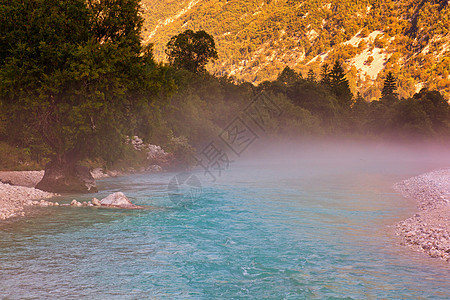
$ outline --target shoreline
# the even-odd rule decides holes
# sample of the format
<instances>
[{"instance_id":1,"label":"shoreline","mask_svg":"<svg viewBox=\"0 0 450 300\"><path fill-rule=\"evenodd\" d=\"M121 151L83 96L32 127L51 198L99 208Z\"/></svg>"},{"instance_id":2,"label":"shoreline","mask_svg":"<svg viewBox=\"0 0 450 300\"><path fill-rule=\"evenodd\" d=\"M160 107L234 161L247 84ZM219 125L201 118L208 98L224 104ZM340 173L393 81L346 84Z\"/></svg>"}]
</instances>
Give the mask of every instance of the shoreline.
<instances>
[{"instance_id":1,"label":"shoreline","mask_svg":"<svg viewBox=\"0 0 450 300\"><path fill-rule=\"evenodd\" d=\"M419 175L399 182L394 185L394 189L404 197L415 201L419 211L414 215L396 224L396 234L401 240L400 244L419 252L423 252L433 258L439 258L450 263L450 168L446 168Z\"/></svg>"},{"instance_id":2,"label":"shoreline","mask_svg":"<svg viewBox=\"0 0 450 300\"><path fill-rule=\"evenodd\" d=\"M31 187L11 185L9 184L0 183L0 221L9 219L15 217L20 217L26 215L25 209L32 206L53 206L54 203L45 200L59 195L46 192Z\"/></svg>"},{"instance_id":3,"label":"shoreline","mask_svg":"<svg viewBox=\"0 0 450 300\"><path fill-rule=\"evenodd\" d=\"M34 188L44 175L44 171L0 171L0 221L9 220L18 217L23 217L29 214L31 208L35 206L45 207L46 206L55 206L60 205L56 202L45 200L59 196L58 194L47 192Z\"/></svg>"},{"instance_id":4,"label":"shoreline","mask_svg":"<svg viewBox=\"0 0 450 300\"><path fill-rule=\"evenodd\" d=\"M400 239L401 245L426 254L433 258L439 258L450 263L450 168L446 168L419 175L394 184L394 189L406 198L415 201L419 211L412 216L397 223L395 233ZM26 216L29 209L34 206L49 206L60 205L56 202L45 201L60 195L33 188L43 177L44 171L0 171L0 197L0 221ZM102 173L93 175L97 179L116 176ZM10 182L10 184L2 182Z\"/></svg>"},{"instance_id":5,"label":"shoreline","mask_svg":"<svg viewBox=\"0 0 450 300\"><path fill-rule=\"evenodd\" d=\"M0 171L0 221L9 220L16 217L23 217L28 215L29 209L35 206L43 207L52 206L59 206L59 202L49 201L45 200L59 196L59 194L47 192L34 188L44 175L44 170L40 171ZM128 173L120 171L109 171L105 174L102 169L98 168L91 171L91 173L95 180L107 178L124 176L137 173L136 171ZM157 168L150 169L150 171L157 172L163 171L158 165Z\"/></svg>"}]
</instances>

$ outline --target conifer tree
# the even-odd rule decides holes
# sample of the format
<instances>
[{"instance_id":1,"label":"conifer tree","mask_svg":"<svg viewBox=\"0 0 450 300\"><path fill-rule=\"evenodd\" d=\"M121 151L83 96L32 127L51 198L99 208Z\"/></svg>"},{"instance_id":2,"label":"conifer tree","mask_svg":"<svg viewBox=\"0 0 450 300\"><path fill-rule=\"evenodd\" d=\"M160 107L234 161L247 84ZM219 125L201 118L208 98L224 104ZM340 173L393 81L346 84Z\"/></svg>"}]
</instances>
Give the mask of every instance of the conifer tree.
<instances>
[{"instance_id":1,"label":"conifer tree","mask_svg":"<svg viewBox=\"0 0 450 300\"><path fill-rule=\"evenodd\" d=\"M389 72L386 77L384 81L384 84L382 92L382 96L380 100L386 105L390 106L397 102L398 100L398 94L395 92L396 88L396 79L392 72Z\"/></svg>"},{"instance_id":2,"label":"conifer tree","mask_svg":"<svg viewBox=\"0 0 450 300\"><path fill-rule=\"evenodd\" d=\"M384 98L388 96L392 96L397 97L397 93L395 92L397 88L397 80L393 74L392 72L388 72L388 73L384 81L384 84L382 92L382 97Z\"/></svg>"},{"instance_id":3,"label":"conifer tree","mask_svg":"<svg viewBox=\"0 0 450 300\"><path fill-rule=\"evenodd\" d=\"M348 80L346 79L344 70L338 61L336 61L329 73L329 78L331 90L335 94L339 101L342 107L346 109L350 108L353 96L350 90Z\"/></svg>"},{"instance_id":4,"label":"conifer tree","mask_svg":"<svg viewBox=\"0 0 450 300\"><path fill-rule=\"evenodd\" d=\"M307 80L311 82L315 82L316 81L316 77L314 71L311 69L309 69L307 77Z\"/></svg>"},{"instance_id":5,"label":"conifer tree","mask_svg":"<svg viewBox=\"0 0 450 300\"><path fill-rule=\"evenodd\" d=\"M321 79L320 83L323 85L328 86L330 85L330 74L329 65L326 63L322 65L321 70Z\"/></svg>"}]
</instances>

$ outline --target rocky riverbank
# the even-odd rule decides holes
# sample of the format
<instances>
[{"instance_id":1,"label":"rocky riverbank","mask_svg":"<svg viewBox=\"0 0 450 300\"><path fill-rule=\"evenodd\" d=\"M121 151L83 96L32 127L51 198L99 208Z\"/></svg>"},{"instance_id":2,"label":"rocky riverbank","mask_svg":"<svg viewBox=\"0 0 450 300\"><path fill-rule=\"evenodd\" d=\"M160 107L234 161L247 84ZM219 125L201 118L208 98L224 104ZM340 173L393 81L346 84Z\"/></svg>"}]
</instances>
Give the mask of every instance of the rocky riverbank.
<instances>
[{"instance_id":1,"label":"rocky riverbank","mask_svg":"<svg viewBox=\"0 0 450 300\"><path fill-rule=\"evenodd\" d=\"M0 220L3 220L19 216L25 216L25 207L34 205L47 206L54 204L43 199L50 198L56 196L55 194L46 192L33 188L21 186L16 186L8 184L0 183Z\"/></svg>"},{"instance_id":2,"label":"rocky riverbank","mask_svg":"<svg viewBox=\"0 0 450 300\"><path fill-rule=\"evenodd\" d=\"M425 253L433 257L442 259L446 261L450 261L450 169L442 169L414 177L395 184L394 188L404 196L417 202L419 212L413 216L397 224L397 235L401 237L402 243L414 249Z\"/></svg>"},{"instance_id":3,"label":"rocky riverbank","mask_svg":"<svg viewBox=\"0 0 450 300\"><path fill-rule=\"evenodd\" d=\"M0 171L0 221L16 217L25 216L27 207L38 206L45 207L59 205L57 202L47 201L46 199L57 196L57 194L47 192L34 188L44 175L44 171ZM109 176L98 174L99 178Z\"/></svg>"},{"instance_id":4,"label":"rocky riverbank","mask_svg":"<svg viewBox=\"0 0 450 300\"><path fill-rule=\"evenodd\" d=\"M44 177L44 171L0 171L0 221L15 217L25 216L27 207L38 206L46 207L51 206L59 206L58 202L47 201L46 199L57 196L57 194L46 192L33 187ZM61 206L98 206L131 209L140 209L141 207L132 204L125 195L118 193L118 195L114 194L113 201L108 197L99 201L94 198L99 203L81 203L75 200L72 205L66 204ZM105 173L100 169L96 169L91 173L95 179L124 175L126 174L112 171ZM156 172L160 171L160 166L158 170L148 170L148 172Z\"/></svg>"}]
</instances>

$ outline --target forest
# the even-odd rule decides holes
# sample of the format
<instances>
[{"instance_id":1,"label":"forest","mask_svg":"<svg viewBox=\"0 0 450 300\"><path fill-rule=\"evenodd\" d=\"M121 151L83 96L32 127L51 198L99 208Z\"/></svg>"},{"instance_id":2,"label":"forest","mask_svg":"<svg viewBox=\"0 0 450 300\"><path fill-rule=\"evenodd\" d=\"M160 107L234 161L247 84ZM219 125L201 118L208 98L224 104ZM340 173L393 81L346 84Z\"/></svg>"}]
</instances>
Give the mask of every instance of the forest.
<instances>
[{"instance_id":1,"label":"forest","mask_svg":"<svg viewBox=\"0 0 450 300\"><path fill-rule=\"evenodd\" d=\"M324 2L312 0L248 0L230 1L218 0L196 1L189 0L177 1L166 0L154 1L142 0L144 21L143 35L145 43L154 43L155 58L161 61L165 60L165 45L171 37L185 30L204 30L215 37L219 59L207 66L210 72L219 76L231 75L237 80L242 80L258 84L267 80L274 80L286 65L298 72L307 73L311 67L318 74L322 63L333 64L337 59L346 71L352 93L360 92L363 97L371 101L380 98L385 76L390 72L395 73L398 80L398 92L401 97L409 98L423 87L440 91L448 100L450 95L450 43L450 8L446 0L423 1L419 0L379 0L345 1L332 0Z\"/></svg>"},{"instance_id":2,"label":"forest","mask_svg":"<svg viewBox=\"0 0 450 300\"><path fill-rule=\"evenodd\" d=\"M359 93L352 93L347 73L338 58L329 64L323 63L318 70L312 68L303 74L286 65L274 80L266 80L257 85L246 81L236 81L231 76L213 74L208 71L207 65L220 57L213 36L205 31L187 30L174 36L167 42L165 52L170 59L165 63L155 61L152 46L143 44L141 36L144 21L140 13L140 1L25 1L2 1L0 8L0 148L1 154L0 167L4 169L41 169L48 163L74 169L76 165L111 167L126 156L130 146L124 142L128 136L139 136L146 142L161 146L175 156L174 168L185 168L194 164L192 156L214 138L259 95L264 95L279 110L264 125L264 132L270 139L320 137L425 141L429 140L448 141L450 137L450 105L438 90L424 88L410 97L400 97L398 93L398 74L390 72L384 76L379 98L370 102Z\"/></svg>"}]
</instances>

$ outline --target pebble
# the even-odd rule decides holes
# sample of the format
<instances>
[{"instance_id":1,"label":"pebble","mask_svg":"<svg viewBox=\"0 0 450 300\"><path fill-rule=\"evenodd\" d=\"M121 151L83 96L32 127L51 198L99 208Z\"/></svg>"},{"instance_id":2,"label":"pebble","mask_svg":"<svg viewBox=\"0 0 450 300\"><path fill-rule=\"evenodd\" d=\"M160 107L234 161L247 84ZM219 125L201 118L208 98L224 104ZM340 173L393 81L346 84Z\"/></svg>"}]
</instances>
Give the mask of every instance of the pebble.
<instances>
[{"instance_id":1,"label":"pebble","mask_svg":"<svg viewBox=\"0 0 450 300\"><path fill-rule=\"evenodd\" d=\"M96 198L93 198L91 201L94 206L101 206L101 205L100 201Z\"/></svg>"}]
</instances>

